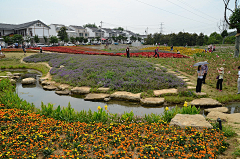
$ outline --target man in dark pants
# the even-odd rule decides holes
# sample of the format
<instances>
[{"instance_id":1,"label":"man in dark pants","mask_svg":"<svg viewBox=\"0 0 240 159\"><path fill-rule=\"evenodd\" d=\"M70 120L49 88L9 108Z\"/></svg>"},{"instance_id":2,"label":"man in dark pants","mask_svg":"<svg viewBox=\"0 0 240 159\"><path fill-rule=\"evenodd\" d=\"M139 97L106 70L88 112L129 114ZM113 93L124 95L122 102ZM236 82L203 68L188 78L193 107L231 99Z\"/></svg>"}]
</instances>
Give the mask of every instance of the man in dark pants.
<instances>
[{"instance_id":1,"label":"man in dark pants","mask_svg":"<svg viewBox=\"0 0 240 159\"><path fill-rule=\"evenodd\" d=\"M158 46L155 50L155 53L153 57L155 57L155 55L157 55L159 59L158 48L159 48Z\"/></svg>"},{"instance_id":2,"label":"man in dark pants","mask_svg":"<svg viewBox=\"0 0 240 159\"><path fill-rule=\"evenodd\" d=\"M205 81L207 75L208 69L207 63L206 65L205 63L202 67L203 72L204 70L203 81L202 79L203 84L206 84Z\"/></svg>"},{"instance_id":3,"label":"man in dark pants","mask_svg":"<svg viewBox=\"0 0 240 159\"><path fill-rule=\"evenodd\" d=\"M129 48L128 46L126 50L127 58L130 58L130 55Z\"/></svg>"}]
</instances>

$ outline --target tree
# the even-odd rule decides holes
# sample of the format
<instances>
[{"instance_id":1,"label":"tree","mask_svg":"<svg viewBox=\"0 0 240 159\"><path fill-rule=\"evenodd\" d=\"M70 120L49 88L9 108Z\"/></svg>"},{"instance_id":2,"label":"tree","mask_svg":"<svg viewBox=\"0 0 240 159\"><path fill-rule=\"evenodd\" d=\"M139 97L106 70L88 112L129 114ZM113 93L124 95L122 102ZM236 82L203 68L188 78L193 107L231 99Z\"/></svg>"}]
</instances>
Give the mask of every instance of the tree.
<instances>
[{"instance_id":1,"label":"tree","mask_svg":"<svg viewBox=\"0 0 240 159\"><path fill-rule=\"evenodd\" d=\"M76 38L72 37L70 37L70 41L73 43L77 42L76 41Z\"/></svg>"},{"instance_id":2,"label":"tree","mask_svg":"<svg viewBox=\"0 0 240 159\"><path fill-rule=\"evenodd\" d=\"M23 39L22 35L16 34L12 37L12 41L15 43L21 44L22 43L24 39Z\"/></svg>"},{"instance_id":3,"label":"tree","mask_svg":"<svg viewBox=\"0 0 240 159\"><path fill-rule=\"evenodd\" d=\"M225 39L227 35L226 36L227 30L229 27L229 26L225 20L224 19L219 21L221 22L217 24L218 27L222 37L223 37L222 45L223 43L224 45L224 39Z\"/></svg>"},{"instance_id":4,"label":"tree","mask_svg":"<svg viewBox=\"0 0 240 159\"><path fill-rule=\"evenodd\" d=\"M223 38L222 44L224 44L224 42L225 38L229 35L228 34L227 30L224 30L221 34L221 35Z\"/></svg>"},{"instance_id":5,"label":"tree","mask_svg":"<svg viewBox=\"0 0 240 159\"><path fill-rule=\"evenodd\" d=\"M37 34L36 36L35 34L34 39L35 43L39 43L40 40Z\"/></svg>"},{"instance_id":6,"label":"tree","mask_svg":"<svg viewBox=\"0 0 240 159\"><path fill-rule=\"evenodd\" d=\"M137 39L136 37L132 36L131 35L130 40L135 42Z\"/></svg>"},{"instance_id":7,"label":"tree","mask_svg":"<svg viewBox=\"0 0 240 159\"><path fill-rule=\"evenodd\" d=\"M84 41L84 37L79 37L79 42L83 42Z\"/></svg>"},{"instance_id":8,"label":"tree","mask_svg":"<svg viewBox=\"0 0 240 159\"><path fill-rule=\"evenodd\" d=\"M234 44L235 42L235 36L229 36L225 38L225 43L228 44Z\"/></svg>"},{"instance_id":9,"label":"tree","mask_svg":"<svg viewBox=\"0 0 240 159\"><path fill-rule=\"evenodd\" d=\"M50 40L49 42L53 44L56 43L58 43L58 38L56 36L52 36L51 35Z\"/></svg>"},{"instance_id":10,"label":"tree","mask_svg":"<svg viewBox=\"0 0 240 159\"><path fill-rule=\"evenodd\" d=\"M7 36L3 36L3 39L6 44L7 44L12 40L11 37Z\"/></svg>"},{"instance_id":11,"label":"tree","mask_svg":"<svg viewBox=\"0 0 240 159\"><path fill-rule=\"evenodd\" d=\"M116 28L113 29L118 30L124 31L124 28L120 27Z\"/></svg>"},{"instance_id":12,"label":"tree","mask_svg":"<svg viewBox=\"0 0 240 159\"><path fill-rule=\"evenodd\" d=\"M62 41L68 42L69 41L67 32L65 31L67 30L65 26L63 27L61 27L58 33L59 39Z\"/></svg>"},{"instance_id":13,"label":"tree","mask_svg":"<svg viewBox=\"0 0 240 159\"><path fill-rule=\"evenodd\" d=\"M31 40L31 37L29 35L25 37L25 40L28 44Z\"/></svg>"},{"instance_id":14,"label":"tree","mask_svg":"<svg viewBox=\"0 0 240 159\"><path fill-rule=\"evenodd\" d=\"M237 8L238 2L239 1L235 0L235 8L234 12L233 10L229 8L229 4L230 0L223 0L225 6L224 15L225 20L229 26L230 29L237 29L236 39L235 42L235 46L234 57L239 57L239 51L240 35L240 9L238 6ZM227 16L227 11L230 11L231 13L230 17L228 19Z\"/></svg>"},{"instance_id":15,"label":"tree","mask_svg":"<svg viewBox=\"0 0 240 159\"><path fill-rule=\"evenodd\" d=\"M48 38L45 36L43 36L45 43L49 42L48 41Z\"/></svg>"},{"instance_id":16,"label":"tree","mask_svg":"<svg viewBox=\"0 0 240 159\"><path fill-rule=\"evenodd\" d=\"M113 36L112 37L113 41L116 42L117 41L117 37Z\"/></svg>"},{"instance_id":17,"label":"tree","mask_svg":"<svg viewBox=\"0 0 240 159\"><path fill-rule=\"evenodd\" d=\"M142 39L142 38L138 37L137 39L140 43Z\"/></svg>"},{"instance_id":18,"label":"tree","mask_svg":"<svg viewBox=\"0 0 240 159\"><path fill-rule=\"evenodd\" d=\"M95 38L97 39L95 40L100 41L100 37L99 36Z\"/></svg>"},{"instance_id":19,"label":"tree","mask_svg":"<svg viewBox=\"0 0 240 159\"><path fill-rule=\"evenodd\" d=\"M202 46L204 43L204 34L202 33L201 32L197 38L197 45L198 45Z\"/></svg>"},{"instance_id":20,"label":"tree","mask_svg":"<svg viewBox=\"0 0 240 159\"><path fill-rule=\"evenodd\" d=\"M85 38L83 39L84 43L87 43L89 41L87 40L89 39Z\"/></svg>"},{"instance_id":21,"label":"tree","mask_svg":"<svg viewBox=\"0 0 240 159\"><path fill-rule=\"evenodd\" d=\"M94 24L96 23L92 24L89 23L82 26L85 28L87 27L94 28L99 28Z\"/></svg>"}]
</instances>

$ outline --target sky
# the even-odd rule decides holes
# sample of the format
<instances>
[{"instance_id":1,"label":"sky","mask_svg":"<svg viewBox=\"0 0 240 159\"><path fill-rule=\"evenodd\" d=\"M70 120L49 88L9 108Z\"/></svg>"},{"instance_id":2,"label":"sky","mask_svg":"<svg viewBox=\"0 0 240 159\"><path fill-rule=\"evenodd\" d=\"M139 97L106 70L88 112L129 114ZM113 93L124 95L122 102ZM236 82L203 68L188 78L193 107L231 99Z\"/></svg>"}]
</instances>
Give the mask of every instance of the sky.
<instances>
[{"instance_id":1,"label":"sky","mask_svg":"<svg viewBox=\"0 0 240 159\"><path fill-rule=\"evenodd\" d=\"M89 23L93 24L94 23L98 26L102 25L103 28L111 28L122 27L126 29L142 35L161 32L164 34L183 32L196 33L198 34L202 32L206 35L209 35L213 32L219 32L218 25L224 17L224 4L222 0L103 0L28 0L0 0L0 23L19 24L36 20L40 20L47 25L54 24L75 25L83 25ZM230 0L230 8L234 9L234 0Z\"/></svg>"}]
</instances>

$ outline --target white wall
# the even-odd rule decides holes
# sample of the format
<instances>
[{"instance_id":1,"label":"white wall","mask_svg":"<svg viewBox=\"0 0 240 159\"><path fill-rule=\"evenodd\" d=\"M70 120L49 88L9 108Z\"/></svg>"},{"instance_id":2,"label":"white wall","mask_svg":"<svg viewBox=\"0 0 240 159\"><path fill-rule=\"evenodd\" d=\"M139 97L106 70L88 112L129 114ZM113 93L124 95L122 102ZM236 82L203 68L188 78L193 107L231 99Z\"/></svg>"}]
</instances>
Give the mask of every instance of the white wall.
<instances>
[{"instance_id":1,"label":"white wall","mask_svg":"<svg viewBox=\"0 0 240 159\"><path fill-rule=\"evenodd\" d=\"M41 27L34 25L35 26L31 26L30 25L29 30L31 27L33 36L38 35L39 38L43 38L43 36L49 37L49 32L50 32L48 28L42 25Z\"/></svg>"},{"instance_id":2,"label":"white wall","mask_svg":"<svg viewBox=\"0 0 240 159\"><path fill-rule=\"evenodd\" d=\"M87 32L89 33L89 37L95 37L95 32L92 32L92 30L90 28L86 27Z\"/></svg>"},{"instance_id":3,"label":"white wall","mask_svg":"<svg viewBox=\"0 0 240 159\"><path fill-rule=\"evenodd\" d=\"M49 27L51 28L49 31L49 35L52 36L57 36L56 27L56 26L51 24Z\"/></svg>"}]
</instances>

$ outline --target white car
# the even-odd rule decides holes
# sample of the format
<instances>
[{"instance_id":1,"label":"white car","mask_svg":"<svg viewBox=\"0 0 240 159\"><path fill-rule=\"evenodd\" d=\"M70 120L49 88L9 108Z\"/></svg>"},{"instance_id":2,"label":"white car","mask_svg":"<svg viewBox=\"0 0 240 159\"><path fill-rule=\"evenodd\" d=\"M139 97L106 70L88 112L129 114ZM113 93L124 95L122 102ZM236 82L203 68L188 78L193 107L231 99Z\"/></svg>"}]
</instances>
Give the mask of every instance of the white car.
<instances>
[{"instance_id":1,"label":"white car","mask_svg":"<svg viewBox=\"0 0 240 159\"><path fill-rule=\"evenodd\" d=\"M42 43L37 43L37 47L47 47L49 46Z\"/></svg>"},{"instance_id":2,"label":"white car","mask_svg":"<svg viewBox=\"0 0 240 159\"><path fill-rule=\"evenodd\" d=\"M67 43L67 46L75 46L75 44L71 43Z\"/></svg>"}]
</instances>

